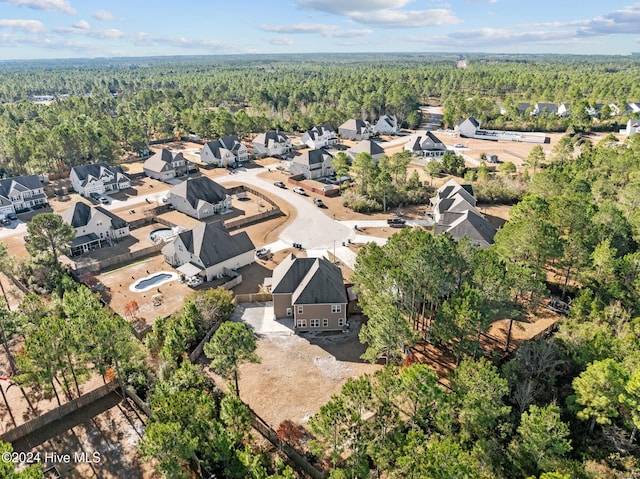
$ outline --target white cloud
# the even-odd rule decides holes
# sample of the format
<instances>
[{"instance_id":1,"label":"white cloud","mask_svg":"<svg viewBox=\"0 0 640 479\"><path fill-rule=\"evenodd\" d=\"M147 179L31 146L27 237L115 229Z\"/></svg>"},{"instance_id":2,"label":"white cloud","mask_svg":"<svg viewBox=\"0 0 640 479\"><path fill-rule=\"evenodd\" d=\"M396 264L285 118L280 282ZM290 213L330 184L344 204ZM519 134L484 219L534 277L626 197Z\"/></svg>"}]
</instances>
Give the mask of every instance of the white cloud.
<instances>
[{"instance_id":1,"label":"white cloud","mask_svg":"<svg viewBox=\"0 0 640 479\"><path fill-rule=\"evenodd\" d=\"M115 16L111 13L107 11L103 10L97 10L92 13L92 17L98 20L105 21L115 20Z\"/></svg>"},{"instance_id":2,"label":"white cloud","mask_svg":"<svg viewBox=\"0 0 640 479\"><path fill-rule=\"evenodd\" d=\"M270 37L263 39L268 43L274 45L293 45L294 42L290 39L286 37L274 36L275 37Z\"/></svg>"},{"instance_id":3,"label":"white cloud","mask_svg":"<svg viewBox=\"0 0 640 479\"><path fill-rule=\"evenodd\" d=\"M458 24L462 22L456 15L449 10L443 9L434 9L432 10L415 11L395 10L381 10L369 12L353 12L349 15L355 22L373 26L395 28L407 28L448 25Z\"/></svg>"},{"instance_id":4,"label":"white cloud","mask_svg":"<svg viewBox=\"0 0 640 479\"><path fill-rule=\"evenodd\" d=\"M369 29L354 29L348 30L342 29L335 25L312 23L297 23L299 24L279 25L260 25L259 29L268 32L287 34L317 34L329 38L348 38L371 35L373 31Z\"/></svg>"},{"instance_id":5,"label":"white cloud","mask_svg":"<svg viewBox=\"0 0 640 479\"><path fill-rule=\"evenodd\" d=\"M296 0L296 3L303 8L317 10L335 14L350 15L351 12L362 12L400 8L408 4L412 0L321 0Z\"/></svg>"},{"instance_id":6,"label":"white cloud","mask_svg":"<svg viewBox=\"0 0 640 479\"><path fill-rule=\"evenodd\" d=\"M465 0L465 3L482 3L486 2L492 4L497 3L497 0Z\"/></svg>"},{"instance_id":7,"label":"white cloud","mask_svg":"<svg viewBox=\"0 0 640 479\"><path fill-rule=\"evenodd\" d=\"M20 6L25 6L29 8L40 10L55 10L72 15L76 13L76 10L71 7L68 1L64 0L3 0L7 3Z\"/></svg>"},{"instance_id":8,"label":"white cloud","mask_svg":"<svg viewBox=\"0 0 640 479\"><path fill-rule=\"evenodd\" d=\"M46 30L43 23L39 21L35 20L9 19L0 19L0 28L7 28L15 30L20 30L31 33L42 33Z\"/></svg>"},{"instance_id":9,"label":"white cloud","mask_svg":"<svg viewBox=\"0 0 640 479\"><path fill-rule=\"evenodd\" d=\"M71 25L74 27L78 29L86 30L90 29L90 24L85 20L81 20Z\"/></svg>"}]
</instances>

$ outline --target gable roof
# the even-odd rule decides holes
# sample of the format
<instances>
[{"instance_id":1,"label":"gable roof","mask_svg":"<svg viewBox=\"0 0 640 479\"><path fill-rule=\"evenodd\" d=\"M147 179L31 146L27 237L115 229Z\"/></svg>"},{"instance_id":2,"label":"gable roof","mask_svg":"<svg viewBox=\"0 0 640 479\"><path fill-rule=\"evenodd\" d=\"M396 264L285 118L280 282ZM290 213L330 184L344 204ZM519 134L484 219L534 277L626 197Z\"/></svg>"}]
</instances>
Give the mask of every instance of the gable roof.
<instances>
[{"instance_id":1,"label":"gable roof","mask_svg":"<svg viewBox=\"0 0 640 479\"><path fill-rule=\"evenodd\" d=\"M315 126L309 130L306 131L306 134L313 140L326 134L331 133L336 133L333 127L329 125L322 125L320 126Z\"/></svg>"},{"instance_id":2,"label":"gable roof","mask_svg":"<svg viewBox=\"0 0 640 479\"><path fill-rule=\"evenodd\" d=\"M332 159L332 155L325 150L321 149L317 149L311 150L305 152L300 156L295 157L292 161L294 163L306 165L310 166L325 163L323 162L329 159Z\"/></svg>"},{"instance_id":3,"label":"gable roof","mask_svg":"<svg viewBox=\"0 0 640 479\"><path fill-rule=\"evenodd\" d=\"M450 179L438 189L435 197L431 198L431 203L435 206L441 199L453 197L456 194L460 194L467 202L474 206L475 206L477 202L473 195L472 185L464 184L466 185L461 185L454 179Z\"/></svg>"},{"instance_id":4,"label":"gable roof","mask_svg":"<svg viewBox=\"0 0 640 479\"><path fill-rule=\"evenodd\" d=\"M377 143L371 140L367 139L360 141L350 148L349 151L356 154L363 152L368 153L372 156L384 154L384 149Z\"/></svg>"},{"instance_id":5,"label":"gable roof","mask_svg":"<svg viewBox=\"0 0 640 479\"><path fill-rule=\"evenodd\" d=\"M156 172L160 172L172 169L171 163L179 157L183 157L179 159L185 160L182 153L173 153L169 150L165 148L157 152L146 160L143 165L143 168Z\"/></svg>"},{"instance_id":6,"label":"gable roof","mask_svg":"<svg viewBox=\"0 0 640 479\"><path fill-rule=\"evenodd\" d=\"M201 223L195 228L179 233L176 238L180 238L188 251L198 257L201 261L205 268L212 266L255 249L256 248L245 231L231 236L221 221L211 223Z\"/></svg>"},{"instance_id":7,"label":"gable roof","mask_svg":"<svg viewBox=\"0 0 640 479\"><path fill-rule=\"evenodd\" d=\"M205 176L194 178L189 178L170 189L170 193L186 199L193 208L197 208L198 202L201 200L211 204L217 204L226 199L228 195L227 190L216 182Z\"/></svg>"},{"instance_id":8,"label":"gable roof","mask_svg":"<svg viewBox=\"0 0 640 479\"><path fill-rule=\"evenodd\" d=\"M106 173L112 174L117 182L125 181L129 181L129 179L124 173L123 169L118 166L111 166L104 162L94 164L77 166L71 168L81 182L82 187L86 184L89 177L99 178Z\"/></svg>"},{"instance_id":9,"label":"gable roof","mask_svg":"<svg viewBox=\"0 0 640 479\"><path fill-rule=\"evenodd\" d=\"M446 229L452 236L456 240L466 236L474 242L484 245L489 245L493 243L496 230L483 216L471 209L466 211Z\"/></svg>"},{"instance_id":10,"label":"gable roof","mask_svg":"<svg viewBox=\"0 0 640 479\"><path fill-rule=\"evenodd\" d=\"M77 202L61 214L62 219L73 227L78 228L85 226L90 222L92 218L99 214L103 215L109 218L114 229L120 229L128 226L128 223L118 216L100 206L93 208L82 202Z\"/></svg>"},{"instance_id":11,"label":"gable roof","mask_svg":"<svg viewBox=\"0 0 640 479\"><path fill-rule=\"evenodd\" d=\"M242 143L240 141L237 135L227 135L229 136L224 136L219 139L220 143L227 149L235 153L242 147Z\"/></svg>"},{"instance_id":12,"label":"gable roof","mask_svg":"<svg viewBox=\"0 0 640 479\"><path fill-rule=\"evenodd\" d=\"M389 126L393 127L397 127L397 120L395 116L391 116L387 114L385 114L379 118L378 123L380 122L384 122L388 124Z\"/></svg>"},{"instance_id":13,"label":"gable roof","mask_svg":"<svg viewBox=\"0 0 640 479\"><path fill-rule=\"evenodd\" d=\"M271 130L264 133L257 135L253 142L255 144L261 144L266 148L274 144L286 143L288 137L284 134L279 131Z\"/></svg>"},{"instance_id":14,"label":"gable roof","mask_svg":"<svg viewBox=\"0 0 640 479\"><path fill-rule=\"evenodd\" d=\"M339 129L346 129L355 131L358 134L360 134L371 126L367 122L361 119L350 119L346 121L346 122L339 126Z\"/></svg>"},{"instance_id":15,"label":"gable roof","mask_svg":"<svg viewBox=\"0 0 640 479\"><path fill-rule=\"evenodd\" d=\"M324 258L297 258L291 253L282 263L273 270L272 293L292 294L292 304L336 304L347 303L347 295L340 269Z\"/></svg>"},{"instance_id":16,"label":"gable roof","mask_svg":"<svg viewBox=\"0 0 640 479\"><path fill-rule=\"evenodd\" d=\"M43 188L42 181L38 175L28 175L26 176L22 176L3 179L0 180L0 195L8 198L11 190L13 188L23 191L33 190Z\"/></svg>"}]
</instances>

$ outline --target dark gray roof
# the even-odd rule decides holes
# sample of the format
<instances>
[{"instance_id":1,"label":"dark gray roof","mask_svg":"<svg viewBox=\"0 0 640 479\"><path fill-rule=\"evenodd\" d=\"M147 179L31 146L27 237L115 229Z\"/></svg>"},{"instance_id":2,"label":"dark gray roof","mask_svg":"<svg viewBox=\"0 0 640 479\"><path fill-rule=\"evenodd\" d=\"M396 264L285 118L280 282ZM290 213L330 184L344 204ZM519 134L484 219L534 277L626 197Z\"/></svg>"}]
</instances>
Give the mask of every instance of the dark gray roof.
<instances>
[{"instance_id":1,"label":"dark gray roof","mask_svg":"<svg viewBox=\"0 0 640 479\"><path fill-rule=\"evenodd\" d=\"M84 184L88 177L91 176L99 178L103 175L105 170L112 172L115 177L116 181L127 181L129 178L124 173L123 169L118 166L111 166L104 162L93 164L73 167L71 171L75 171L76 175L82 182Z\"/></svg>"},{"instance_id":2,"label":"dark gray roof","mask_svg":"<svg viewBox=\"0 0 640 479\"><path fill-rule=\"evenodd\" d=\"M175 157L181 156L182 157L182 153L178 153L174 154L170 150L166 149L162 149L161 151L157 152L145 161L142 168L156 172L160 172L172 169L172 163Z\"/></svg>"},{"instance_id":3,"label":"dark gray roof","mask_svg":"<svg viewBox=\"0 0 640 479\"><path fill-rule=\"evenodd\" d=\"M81 246L88 243L92 243L98 241L99 239L97 235L93 233L88 233L90 234L80 236L73 239L73 240L70 245L73 247Z\"/></svg>"},{"instance_id":4,"label":"dark gray roof","mask_svg":"<svg viewBox=\"0 0 640 479\"><path fill-rule=\"evenodd\" d=\"M336 304L347 303L347 295L340 269L324 258L296 258L292 253L273 271L272 294L292 294L292 304Z\"/></svg>"},{"instance_id":5,"label":"dark gray roof","mask_svg":"<svg viewBox=\"0 0 640 479\"><path fill-rule=\"evenodd\" d=\"M115 229L120 229L128 226L128 223L118 216L100 206L93 208L82 202L76 202L73 206L64 211L61 215L62 219L73 227L78 228L85 226L89 223L92 217L98 212L110 218L112 227Z\"/></svg>"},{"instance_id":6,"label":"dark gray roof","mask_svg":"<svg viewBox=\"0 0 640 479\"><path fill-rule=\"evenodd\" d=\"M369 127L368 123L361 119L349 119L338 128L343 129L352 130L359 134L360 134Z\"/></svg>"},{"instance_id":7,"label":"dark gray roof","mask_svg":"<svg viewBox=\"0 0 640 479\"><path fill-rule=\"evenodd\" d=\"M327 132L332 132L336 133L333 127L329 125L322 125L320 126L316 126L306 132L313 140L317 137L322 136Z\"/></svg>"},{"instance_id":8,"label":"dark gray roof","mask_svg":"<svg viewBox=\"0 0 640 479\"><path fill-rule=\"evenodd\" d=\"M198 201L202 200L211 204L216 204L226 199L228 195L227 190L214 181L205 176L194 178L189 178L170 189L170 193L185 198L193 208L197 208Z\"/></svg>"},{"instance_id":9,"label":"dark gray roof","mask_svg":"<svg viewBox=\"0 0 640 479\"><path fill-rule=\"evenodd\" d=\"M273 144L284 143L287 141L288 137L280 131L272 130L257 135L253 142L259 144L263 144L265 148L269 146L271 142Z\"/></svg>"},{"instance_id":10,"label":"dark gray roof","mask_svg":"<svg viewBox=\"0 0 640 479\"><path fill-rule=\"evenodd\" d=\"M224 148L224 147L219 140L215 140L215 141L208 142L203 146L203 150L206 146L210 149L212 153L215 158L220 158L222 157L220 153L220 148Z\"/></svg>"},{"instance_id":11,"label":"dark gray roof","mask_svg":"<svg viewBox=\"0 0 640 479\"><path fill-rule=\"evenodd\" d=\"M487 246L492 244L496 231L494 227L482 216L472 210L467 210L463 215L449 226L446 231L450 233L456 241L466 236L474 242L482 246Z\"/></svg>"},{"instance_id":12,"label":"dark gray roof","mask_svg":"<svg viewBox=\"0 0 640 479\"><path fill-rule=\"evenodd\" d=\"M38 189L43 187L43 183L38 175L28 175L26 176L22 176L3 179L0 180L0 195L7 198L12 188L16 188L23 191Z\"/></svg>"},{"instance_id":13,"label":"dark gray roof","mask_svg":"<svg viewBox=\"0 0 640 479\"><path fill-rule=\"evenodd\" d=\"M220 138L221 144L227 149L235 153L236 153L242 145L237 135L227 135L229 136L224 136Z\"/></svg>"},{"instance_id":14,"label":"dark gray roof","mask_svg":"<svg viewBox=\"0 0 640 479\"><path fill-rule=\"evenodd\" d=\"M200 258L205 268L209 267L240 255L256 248L245 231L231 236L220 220L212 223L201 223L195 228L179 233L178 237L182 240L189 252Z\"/></svg>"}]
</instances>

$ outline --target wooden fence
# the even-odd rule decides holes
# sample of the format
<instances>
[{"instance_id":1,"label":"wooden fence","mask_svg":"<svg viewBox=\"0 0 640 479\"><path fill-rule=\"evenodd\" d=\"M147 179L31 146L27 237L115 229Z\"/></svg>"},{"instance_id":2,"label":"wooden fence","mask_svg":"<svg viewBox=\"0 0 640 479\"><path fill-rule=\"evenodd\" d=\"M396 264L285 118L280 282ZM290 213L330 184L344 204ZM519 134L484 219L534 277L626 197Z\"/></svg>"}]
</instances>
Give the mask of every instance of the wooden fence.
<instances>
[{"instance_id":1,"label":"wooden fence","mask_svg":"<svg viewBox=\"0 0 640 479\"><path fill-rule=\"evenodd\" d=\"M165 243L160 243L136 251L125 253L101 260L89 260L82 263L77 263L76 270L89 271L97 273L107 268L131 262L136 259L141 258L156 253L161 250Z\"/></svg>"},{"instance_id":2,"label":"wooden fence","mask_svg":"<svg viewBox=\"0 0 640 479\"><path fill-rule=\"evenodd\" d=\"M281 216L282 214L281 210L277 207L268 211L247 217L234 220L225 223L225 227L229 232L247 225L272 217Z\"/></svg>"},{"instance_id":3,"label":"wooden fence","mask_svg":"<svg viewBox=\"0 0 640 479\"><path fill-rule=\"evenodd\" d=\"M233 304L236 305L242 303L262 302L273 301L272 293L252 293L250 294L239 294L235 296L233 300Z\"/></svg>"},{"instance_id":4,"label":"wooden fence","mask_svg":"<svg viewBox=\"0 0 640 479\"><path fill-rule=\"evenodd\" d=\"M45 413L7 432L0 436L0 441L13 442L26 436L31 433L67 416L84 407L106 396L119 388L118 380L114 380L77 398L51 411Z\"/></svg>"}]
</instances>

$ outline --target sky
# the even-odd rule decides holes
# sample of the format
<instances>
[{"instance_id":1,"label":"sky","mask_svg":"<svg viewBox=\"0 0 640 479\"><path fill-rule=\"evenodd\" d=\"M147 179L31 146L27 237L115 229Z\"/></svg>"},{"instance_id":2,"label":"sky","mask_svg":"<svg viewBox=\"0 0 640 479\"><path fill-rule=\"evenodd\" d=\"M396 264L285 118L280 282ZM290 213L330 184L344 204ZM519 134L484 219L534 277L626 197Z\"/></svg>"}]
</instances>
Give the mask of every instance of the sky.
<instances>
[{"instance_id":1,"label":"sky","mask_svg":"<svg viewBox=\"0 0 640 479\"><path fill-rule=\"evenodd\" d=\"M544 53L573 54L627 54L640 51L640 4L631 1L559 0L176 0L0 0L0 60L182 55L267 53L431 52Z\"/></svg>"}]
</instances>

